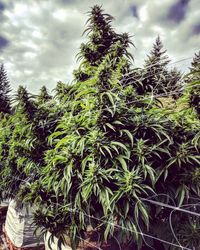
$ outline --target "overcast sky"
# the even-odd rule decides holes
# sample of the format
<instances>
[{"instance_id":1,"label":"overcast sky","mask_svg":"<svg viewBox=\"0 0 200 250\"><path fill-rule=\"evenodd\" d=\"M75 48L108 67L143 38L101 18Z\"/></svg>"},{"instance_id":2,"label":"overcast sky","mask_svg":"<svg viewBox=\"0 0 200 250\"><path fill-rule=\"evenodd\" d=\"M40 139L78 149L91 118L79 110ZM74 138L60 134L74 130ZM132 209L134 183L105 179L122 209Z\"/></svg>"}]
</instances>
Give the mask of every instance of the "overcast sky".
<instances>
[{"instance_id":1,"label":"overcast sky","mask_svg":"<svg viewBox=\"0 0 200 250\"><path fill-rule=\"evenodd\" d=\"M80 44L84 39L81 35L84 29L87 18L86 12L95 4L102 5L105 11L115 17L113 24L117 32L127 32L134 37L132 39L136 47L132 49L135 60L135 67L141 66L153 43L157 35L159 34L170 57L172 65L184 70L189 66L192 57L200 48L200 0L91 0L0 0L0 62L4 63L13 89L16 90L19 84L24 84L31 92L36 92L40 89L42 85L46 85L51 91L56 85L57 81L69 82L72 78L72 72L76 64L75 55L78 53ZM187 58L187 60L175 63L174 62Z\"/></svg>"}]
</instances>

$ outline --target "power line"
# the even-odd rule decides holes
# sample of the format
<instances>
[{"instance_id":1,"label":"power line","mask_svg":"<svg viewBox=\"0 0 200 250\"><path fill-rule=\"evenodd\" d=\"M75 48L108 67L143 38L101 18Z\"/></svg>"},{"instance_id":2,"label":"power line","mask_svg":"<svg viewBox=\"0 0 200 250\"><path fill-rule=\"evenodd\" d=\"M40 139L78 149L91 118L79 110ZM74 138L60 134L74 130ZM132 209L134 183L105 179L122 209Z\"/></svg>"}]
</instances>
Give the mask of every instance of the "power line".
<instances>
[{"instance_id":1,"label":"power line","mask_svg":"<svg viewBox=\"0 0 200 250\"><path fill-rule=\"evenodd\" d=\"M140 78L139 79L135 79L133 78L134 76L129 77L121 80L121 82L125 82L129 80L134 80L135 82L139 82L141 80L148 79L150 77L155 75L155 72L147 74L146 76L145 73L147 73L143 71L146 69L153 68L153 66L161 65L158 63L154 63L156 64L151 64L151 65L144 68L140 68L136 70L139 70L141 74L142 73ZM181 60L173 62L174 63L170 63L173 64L178 63L182 61L187 60L191 58L193 57L191 57L189 58L181 59ZM128 76L132 74L134 74L134 68L133 71L129 72L130 73L123 74L122 78L123 77L124 77ZM160 74L166 71L166 70L164 67L161 72L158 73ZM132 83L125 85L128 86L130 85L134 82L130 82ZM159 80L157 84L158 86L159 82ZM142 78L143 77L145 78Z\"/></svg>"}]
</instances>

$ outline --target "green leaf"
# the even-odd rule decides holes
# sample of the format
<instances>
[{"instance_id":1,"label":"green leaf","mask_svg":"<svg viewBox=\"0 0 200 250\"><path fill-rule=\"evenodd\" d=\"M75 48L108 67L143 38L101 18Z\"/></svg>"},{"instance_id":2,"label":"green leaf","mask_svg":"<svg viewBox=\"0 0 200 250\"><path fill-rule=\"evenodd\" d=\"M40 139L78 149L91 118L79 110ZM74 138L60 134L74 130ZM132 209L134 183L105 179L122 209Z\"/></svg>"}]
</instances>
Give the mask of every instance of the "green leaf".
<instances>
[{"instance_id":1,"label":"green leaf","mask_svg":"<svg viewBox=\"0 0 200 250\"><path fill-rule=\"evenodd\" d=\"M67 137L62 138L58 143L57 143L55 148L57 149L63 145L63 144L67 144L69 140L69 138Z\"/></svg>"},{"instance_id":2,"label":"green leaf","mask_svg":"<svg viewBox=\"0 0 200 250\"><path fill-rule=\"evenodd\" d=\"M180 207L182 204L184 200L186 194L186 190L184 185L183 185L179 187L176 192L176 198L178 196L179 201L178 206Z\"/></svg>"},{"instance_id":3,"label":"green leaf","mask_svg":"<svg viewBox=\"0 0 200 250\"><path fill-rule=\"evenodd\" d=\"M112 159L113 157L113 156L111 152L111 151L108 146L105 145L101 147L104 148L109 154Z\"/></svg>"},{"instance_id":4,"label":"green leaf","mask_svg":"<svg viewBox=\"0 0 200 250\"><path fill-rule=\"evenodd\" d=\"M129 130L124 129L120 131L123 132L126 134L127 134L127 135L129 138L131 142L131 146L133 147L133 136L130 132Z\"/></svg>"},{"instance_id":5,"label":"green leaf","mask_svg":"<svg viewBox=\"0 0 200 250\"><path fill-rule=\"evenodd\" d=\"M122 148L126 151L128 151L127 147L122 143L117 141L111 141L111 145L115 145L120 147L121 148Z\"/></svg>"},{"instance_id":6,"label":"green leaf","mask_svg":"<svg viewBox=\"0 0 200 250\"><path fill-rule=\"evenodd\" d=\"M138 205L139 211L140 211L144 222L147 227L148 230L149 227L149 218L147 210L145 208L141 202L139 202Z\"/></svg>"},{"instance_id":7,"label":"green leaf","mask_svg":"<svg viewBox=\"0 0 200 250\"><path fill-rule=\"evenodd\" d=\"M121 155L117 156L116 159L120 162L122 167L124 170L124 171L128 171L128 167L126 162L123 156Z\"/></svg>"},{"instance_id":8,"label":"green leaf","mask_svg":"<svg viewBox=\"0 0 200 250\"><path fill-rule=\"evenodd\" d=\"M115 132L116 131L114 127L114 125L113 127L110 123L106 123L105 125Z\"/></svg>"}]
</instances>

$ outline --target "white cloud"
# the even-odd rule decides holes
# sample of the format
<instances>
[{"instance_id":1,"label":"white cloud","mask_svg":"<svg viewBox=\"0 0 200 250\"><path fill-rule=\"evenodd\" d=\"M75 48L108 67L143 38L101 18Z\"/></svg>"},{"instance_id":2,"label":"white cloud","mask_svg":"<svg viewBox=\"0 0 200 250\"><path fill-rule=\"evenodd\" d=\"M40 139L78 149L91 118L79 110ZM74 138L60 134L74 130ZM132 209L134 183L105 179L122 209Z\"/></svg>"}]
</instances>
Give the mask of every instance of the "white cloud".
<instances>
[{"instance_id":1,"label":"white cloud","mask_svg":"<svg viewBox=\"0 0 200 250\"><path fill-rule=\"evenodd\" d=\"M56 82L60 80L66 82L72 80L72 72L76 64L75 56L78 52L79 46L84 39L81 35L85 27L85 23L88 17L86 13L94 4L102 5L106 12L114 16L115 20L113 24L118 32L129 32L133 37L133 41L136 47L130 50L134 54L136 66L141 66L153 43L159 33L169 54L173 60L178 60L184 58L193 56L194 52L200 49L199 44L199 34L192 34L193 26L200 23L200 0L193 0L189 2L187 11L183 21L176 24L167 19L167 13L175 0L156 0L152 1L146 0L83 0L54 0L50 1L32 0L27 1L15 0L2 0L6 7L3 12L0 35L10 41L10 45L6 47L1 51L0 60L5 62L5 66L8 72L11 83L15 90L20 83L26 85L30 91L36 92L44 84L51 89L55 87ZM183 68L189 65L189 60L182 63L176 65Z\"/></svg>"}]
</instances>

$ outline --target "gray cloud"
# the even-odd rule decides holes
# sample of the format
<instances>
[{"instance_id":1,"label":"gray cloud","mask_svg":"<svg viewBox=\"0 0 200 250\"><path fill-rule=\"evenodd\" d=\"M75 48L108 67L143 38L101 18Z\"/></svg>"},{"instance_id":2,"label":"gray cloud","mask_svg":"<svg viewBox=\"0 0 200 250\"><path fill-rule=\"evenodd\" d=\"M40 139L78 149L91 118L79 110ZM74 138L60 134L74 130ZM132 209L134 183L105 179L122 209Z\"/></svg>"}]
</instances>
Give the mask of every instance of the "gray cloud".
<instances>
[{"instance_id":1,"label":"gray cloud","mask_svg":"<svg viewBox=\"0 0 200 250\"><path fill-rule=\"evenodd\" d=\"M189 0L178 0L176 3L171 6L168 12L167 17L170 21L173 21L177 23L181 22L184 18L187 10L187 5L188 7Z\"/></svg>"},{"instance_id":2,"label":"gray cloud","mask_svg":"<svg viewBox=\"0 0 200 250\"><path fill-rule=\"evenodd\" d=\"M194 24L192 31L193 34L195 35L199 35L200 33L200 23L199 23L195 25Z\"/></svg>"},{"instance_id":3,"label":"gray cloud","mask_svg":"<svg viewBox=\"0 0 200 250\"><path fill-rule=\"evenodd\" d=\"M0 2L0 12L3 12L1 11L5 10L5 4L2 2Z\"/></svg>"},{"instance_id":4,"label":"gray cloud","mask_svg":"<svg viewBox=\"0 0 200 250\"><path fill-rule=\"evenodd\" d=\"M0 50L3 49L9 45L9 41L5 38L2 36L0 36Z\"/></svg>"},{"instance_id":5,"label":"gray cloud","mask_svg":"<svg viewBox=\"0 0 200 250\"><path fill-rule=\"evenodd\" d=\"M75 56L79 51L79 46L86 38L81 36L85 27L85 23L88 17L86 13L95 4L103 5L104 10L115 17L113 24L117 32L127 32L133 36L133 41L136 47L131 49L135 59L135 66L141 66L152 45L157 35L159 34L172 60L177 60L193 56L194 52L199 49L199 30L200 4L199 0L194 0L187 3L183 1L178 1L182 9L178 15L182 17L180 22L169 22L166 17L174 5L174 0L157 0L153 1L145 0L125 0L122 5L122 0L60 0L29 0L25 1L19 0L1 0L0 5L0 9L2 18L1 25L1 37L7 41L0 52L0 62L4 62L6 68L14 91L20 83L27 86L30 91L37 92L40 87L45 84L50 89L55 87L57 81L67 82L72 80L72 75L73 69L77 67ZM181 64L177 64L177 66L184 69L189 66L189 60Z\"/></svg>"},{"instance_id":6,"label":"gray cloud","mask_svg":"<svg viewBox=\"0 0 200 250\"><path fill-rule=\"evenodd\" d=\"M138 18L138 11L137 6L133 4L133 5L130 6L131 11L133 16L137 18Z\"/></svg>"}]
</instances>

